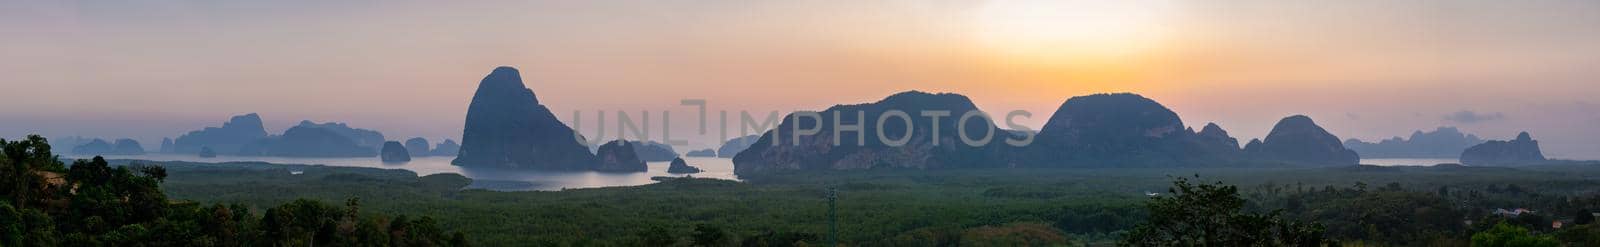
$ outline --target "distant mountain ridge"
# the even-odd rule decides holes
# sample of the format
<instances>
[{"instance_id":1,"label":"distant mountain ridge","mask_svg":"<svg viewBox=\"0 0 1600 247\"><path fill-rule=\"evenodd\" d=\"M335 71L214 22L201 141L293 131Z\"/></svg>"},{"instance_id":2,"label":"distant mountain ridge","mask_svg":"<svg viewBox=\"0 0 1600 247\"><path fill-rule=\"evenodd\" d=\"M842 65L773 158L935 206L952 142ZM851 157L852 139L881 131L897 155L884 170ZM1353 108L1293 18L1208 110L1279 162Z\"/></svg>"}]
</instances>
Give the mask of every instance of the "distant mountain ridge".
<instances>
[{"instance_id":1,"label":"distant mountain ridge","mask_svg":"<svg viewBox=\"0 0 1600 247\"><path fill-rule=\"evenodd\" d=\"M241 147L268 136L260 116L256 112L232 117L220 127L207 127L201 130L192 131L175 138L173 151L180 153L197 153L203 148L208 147L218 153L225 154L239 153Z\"/></svg>"},{"instance_id":2,"label":"distant mountain ridge","mask_svg":"<svg viewBox=\"0 0 1600 247\"><path fill-rule=\"evenodd\" d=\"M319 124L308 120L302 120L296 127L302 127L323 128L345 137L353 141L358 146L369 148L377 150L385 144L386 140L385 136L380 132L373 130L357 128L353 128L345 123L335 122L328 122Z\"/></svg>"},{"instance_id":3,"label":"distant mountain ridge","mask_svg":"<svg viewBox=\"0 0 1600 247\"><path fill-rule=\"evenodd\" d=\"M1010 137L1010 132L999 128L988 119L976 118L989 124L967 124L967 133L978 135L991 132L993 140L983 146L961 145L957 132L959 115L978 109L966 96L947 93L934 94L916 91L909 91L892 95L873 103L834 106L813 115L803 112L790 114L773 130L767 132L746 149L733 157L736 174L756 174L792 170L850 170L884 168L903 168L926 169L969 167L1007 167L1002 158L1009 149L1003 141ZM894 118L879 128L879 117L891 111L899 111L907 114L913 128L907 129L903 118ZM925 111L945 111L952 115L935 120L917 115ZM860 126L860 131L835 131L836 124ZM797 129L816 129L817 134L794 137ZM891 140L901 139L905 143L887 143L879 138L880 132ZM796 117L798 113L815 117ZM931 127L936 124L940 126L937 132Z\"/></svg>"},{"instance_id":4,"label":"distant mountain ridge","mask_svg":"<svg viewBox=\"0 0 1600 247\"><path fill-rule=\"evenodd\" d=\"M1344 146L1355 151L1365 158L1456 158L1468 147L1484 143L1484 140L1475 135L1464 133L1454 127L1439 127L1434 130L1426 132L1419 130L1412 133L1409 138L1395 137L1383 140L1376 143L1368 142L1352 138L1344 141Z\"/></svg>"},{"instance_id":5,"label":"distant mountain ridge","mask_svg":"<svg viewBox=\"0 0 1600 247\"><path fill-rule=\"evenodd\" d=\"M335 129L322 127L314 125L299 125L286 130L283 135L264 138L240 150L236 155L247 156L300 157L334 158L339 157L373 157L378 155L378 149L361 145L355 140Z\"/></svg>"},{"instance_id":6,"label":"distant mountain ridge","mask_svg":"<svg viewBox=\"0 0 1600 247\"><path fill-rule=\"evenodd\" d=\"M72 146L71 153L77 155L141 155L147 152L137 141L131 139L125 138L118 139L113 142L108 142L103 139L95 138L86 142L78 143L67 143Z\"/></svg>"},{"instance_id":7,"label":"distant mountain ridge","mask_svg":"<svg viewBox=\"0 0 1600 247\"><path fill-rule=\"evenodd\" d=\"M1244 148L1220 126L1210 122L1198 132L1184 126L1176 113L1150 99L1130 93L1088 95L1070 98L1056 111L1028 145L1014 147L995 141L979 146L964 146L956 140L955 116L941 118L937 140L932 140L931 119L912 117L916 123L907 146L890 147L875 138L879 130L874 117L859 118L847 113L860 111L867 116L880 116L887 111L919 112L930 110L960 112L977 110L970 100L958 94L933 94L911 91L893 95L874 103L835 106L807 117L796 118L792 113L776 128L765 133L754 143L734 156L735 173L743 176L802 170L906 169L993 168L1018 167L1170 167L1231 166L1333 166L1356 165L1360 155L1343 147L1338 138L1315 124L1309 117L1297 115L1281 119L1265 140L1254 140ZM1031 131L994 129L995 140L1026 137ZM861 123L863 131L845 131L834 135L834 123L852 126ZM866 145L856 145L850 142L833 143L834 139L855 140L864 132ZM983 124L970 124L966 133L984 133ZM797 129L817 129L816 134L793 137ZM905 128L885 128L886 133L904 133Z\"/></svg>"},{"instance_id":8,"label":"distant mountain ridge","mask_svg":"<svg viewBox=\"0 0 1600 247\"><path fill-rule=\"evenodd\" d=\"M199 154L201 150L209 150L215 155L293 157L370 157L377 156L379 149L384 142L384 135L379 131L351 127L347 124L331 122L321 124L306 120L288 129L282 135L268 135L262 125L262 119L258 114L251 113L243 115L234 116L221 127L208 127L204 129L189 132L171 141L170 145L164 139L162 152L189 154Z\"/></svg>"}]
</instances>

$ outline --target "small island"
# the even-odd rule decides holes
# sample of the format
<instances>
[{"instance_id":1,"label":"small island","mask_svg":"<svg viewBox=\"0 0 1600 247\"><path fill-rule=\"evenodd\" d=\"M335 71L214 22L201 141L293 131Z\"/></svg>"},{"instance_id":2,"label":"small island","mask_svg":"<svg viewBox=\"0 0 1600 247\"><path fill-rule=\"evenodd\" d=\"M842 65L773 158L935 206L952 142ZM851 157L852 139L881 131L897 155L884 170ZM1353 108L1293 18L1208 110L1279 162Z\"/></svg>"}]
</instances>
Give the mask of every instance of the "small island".
<instances>
[{"instance_id":1,"label":"small island","mask_svg":"<svg viewBox=\"0 0 1600 247\"><path fill-rule=\"evenodd\" d=\"M671 161L667 172L674 174L689 174L698 173L703 171L702 169L692 166L688 165L684 159L680 158L676 158Z\"/></svg>"}]
</instances>

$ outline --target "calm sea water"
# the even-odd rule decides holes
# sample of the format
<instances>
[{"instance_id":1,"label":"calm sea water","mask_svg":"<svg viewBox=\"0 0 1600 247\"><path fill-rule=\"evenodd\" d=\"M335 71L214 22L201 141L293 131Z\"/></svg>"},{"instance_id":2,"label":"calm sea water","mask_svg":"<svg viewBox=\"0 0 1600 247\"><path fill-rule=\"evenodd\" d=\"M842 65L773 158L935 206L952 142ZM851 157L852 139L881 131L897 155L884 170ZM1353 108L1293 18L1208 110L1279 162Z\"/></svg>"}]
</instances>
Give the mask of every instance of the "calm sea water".
<instances>
[{"instance_id":1,"label":"calm sea water","mask_svg":"<svg viewBox=\"0 0 1600 247\"><path fill-rule=\"evenodd\" d=\"M606 173L587 171L543 171L467 168L451 165L450 161L455 157L416 157L410 162L398 164L383 163L377 157L367 158L304 158L220 156L212 158L203 158L193 155L163 154L147 154L145 155L105 155L106 159L130 159L156 161L180 161L213 163L222 162L255 161L279 164L296 164L403 169L415 172L420 176L442 173L456 173L474 179L473 187L497 190L539 190L546 191L566 189L624 186L634 186L655 183L651 178L660 176L669 177L682 177L687 176L736 180L731 159L717 158L685 157L686 162L705 171L700 173L690 174L670 174L666 172L669 162L648 162L649 171L640 173ZM86 157L67 156L71 158L84 158Z\"/></svg>"}]
</instances>

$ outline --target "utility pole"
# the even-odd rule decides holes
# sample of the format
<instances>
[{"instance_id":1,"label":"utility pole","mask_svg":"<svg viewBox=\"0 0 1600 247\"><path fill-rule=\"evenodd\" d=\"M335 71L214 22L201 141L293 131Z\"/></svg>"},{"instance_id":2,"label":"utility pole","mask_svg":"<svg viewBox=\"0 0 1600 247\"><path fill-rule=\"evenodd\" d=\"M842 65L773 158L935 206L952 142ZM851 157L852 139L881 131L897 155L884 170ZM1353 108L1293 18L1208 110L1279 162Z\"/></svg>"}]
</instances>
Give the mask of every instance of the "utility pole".
<instances>
[{"instance_id":1,"label":"utility pole","mask_svg":"<svg viewBox=\"0 0 1600 247\"><path fill-rule=\"evenodd\" d=\"M829 247L834 247L838 246L837 216L836 203L837 205L837 189L829 187L827 199L828 199L829 235Z\"/></svg>"}]
</instances>

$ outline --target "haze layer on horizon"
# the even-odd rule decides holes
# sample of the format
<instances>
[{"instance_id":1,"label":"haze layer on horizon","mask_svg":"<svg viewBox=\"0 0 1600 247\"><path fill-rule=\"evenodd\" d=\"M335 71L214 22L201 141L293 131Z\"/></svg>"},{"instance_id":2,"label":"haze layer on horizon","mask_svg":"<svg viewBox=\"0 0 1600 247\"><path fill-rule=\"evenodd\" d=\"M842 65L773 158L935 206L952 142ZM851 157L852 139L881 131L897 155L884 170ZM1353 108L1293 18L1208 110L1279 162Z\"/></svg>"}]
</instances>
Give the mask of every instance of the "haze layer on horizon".
<instances>
[{"instance_id":1,"label":"haze layer on horizon","mask_svg":"<svg viewBox=\"0 0 1600 247\"><path fill-rule=\"evenodd\" d=\"M1133 92L1153 98L1178 112L1190 127L1215 122L1243 140L1264 136L1279 117L1304 113L1341 138L1381 139L1445 125L1491 139L1509 139L1522 130L1531 131L1552 158L1600 159L1600 101L1600 27L1600 1L1377 1L1300 2L1248 1L478 1L445 3L434 1L25 1L0 3L0 84L10 100L0 105L0 136L15 137L35 132L49 136L134 137L152 149L161 139L222 122L232 115L258 111L267 120L269 131L278 132L301 120L334 121L382 131L392 140L417 136L459 139L466 108L478 80L498 65L516 66L544 103L565 120L575 111L673 111L675 132L696 148L716 146L716 135L695 135L695 109L678 105L681 99L706 99L711 110L764 112L821 109L831 105L869 102L903 90L964 93L989 112L1028 110L1036 115L1022 122L1037 129L1067 97L1094 93Z\"/></svg>"}]
</instances>

